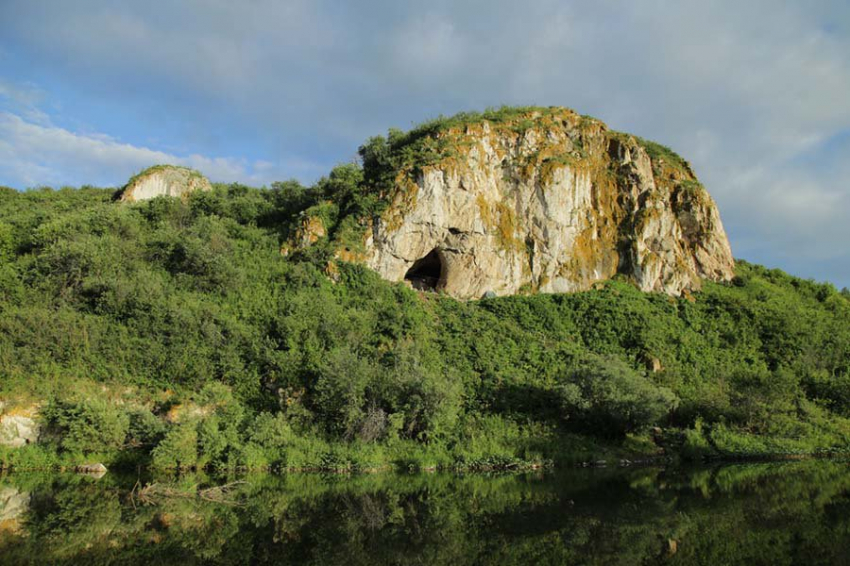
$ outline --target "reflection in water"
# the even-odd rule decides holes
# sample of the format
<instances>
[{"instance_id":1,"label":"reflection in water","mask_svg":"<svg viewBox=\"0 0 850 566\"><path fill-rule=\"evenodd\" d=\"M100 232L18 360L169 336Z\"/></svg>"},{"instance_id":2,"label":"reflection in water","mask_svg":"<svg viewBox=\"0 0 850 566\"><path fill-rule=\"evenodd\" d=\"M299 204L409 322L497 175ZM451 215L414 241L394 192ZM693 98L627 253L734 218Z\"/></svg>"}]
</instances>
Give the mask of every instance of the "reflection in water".
<instances>
[{"instance_id":1,"label":"reflection in water","mask_svg":"<svg viewBox=\"0 0 850 566\"><path fill-rule=\"evenodd\" d=\"M850 468L845 462L813 461L790 464L760 464L686 470L579 470L535 475L455 476L449 474L334 476L300 474L284 476L260 475L214 479L204 476L142 478L142 483L154 483L156 487L140 491L136 478L110 474L98 480L86 476L15 474L0 479L0 563L5 564L346 564L685 564L850 564Z\"/></svg>"}]
</instances>

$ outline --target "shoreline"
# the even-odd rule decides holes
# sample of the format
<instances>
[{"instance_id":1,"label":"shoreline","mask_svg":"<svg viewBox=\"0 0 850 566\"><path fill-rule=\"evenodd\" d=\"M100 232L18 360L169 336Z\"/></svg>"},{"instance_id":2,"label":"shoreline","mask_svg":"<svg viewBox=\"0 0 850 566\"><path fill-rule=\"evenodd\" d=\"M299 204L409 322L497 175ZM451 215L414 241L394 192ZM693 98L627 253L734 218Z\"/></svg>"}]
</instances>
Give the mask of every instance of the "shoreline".
<instances>
[{"instance_id":1,"label":"shoreline","mask_svg":"<svg viewBox=\"0 0 850 566\"><path fill-rule=\"evenodd\" d=\"M840 461L849 457L845 454L835 453L812 453L808 454L765 454L720 456L691 460L673 456L662 456L630 460L622 459L618 461L592 460L563 465L557 465L551 462L533 462L515 465L466 467L450 466L405 467L396 465L387 465L354 469L311 467L290 468L270 466L266 467L200 468L193 467L179 468L158 468L147 465L102 467L95 469L103 464L95 462L73 466L22 467L0 467L0 475L5 476L13 474L46 473L90 475L102 476L108 473L124 474L129 472L178 475L203 473L212 474L266 474L282 476L287 475L327 475L348 476L393 473L397 474L442 473L462 475L518 473L587 469L666 468L685 468L696 466L774 463L817 460Z\"/></svg>"}]
</instances>

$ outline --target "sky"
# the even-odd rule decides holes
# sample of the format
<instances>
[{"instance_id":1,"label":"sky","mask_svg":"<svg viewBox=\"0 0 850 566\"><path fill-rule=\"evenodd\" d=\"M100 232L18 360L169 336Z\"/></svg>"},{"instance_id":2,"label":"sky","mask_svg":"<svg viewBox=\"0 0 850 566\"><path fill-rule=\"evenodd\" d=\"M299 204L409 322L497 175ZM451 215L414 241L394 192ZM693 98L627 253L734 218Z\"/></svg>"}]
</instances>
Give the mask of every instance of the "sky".
<instances>
[{"instance_id":1,"label":"sky","mask_svg":"<svg viewBox=\"0 0 850 566\"><path fill-rule=\"evenodd\" d=\"M363 140L393 127L405 129L436 116L505 105L564 105L603 120L611 127L661 142L686 157L717 202L736 257L841 286L850 286L850 5L846 0L711 0L522 0L452 1L364 0L353 2L318 0L145 0L0 0L0 184L20 189L38 186L120 186L133 174L156 162L195 166L214 181L263 185L293 177L310 184L337 164L351 161Z\"/></svg>"}]
</instances>

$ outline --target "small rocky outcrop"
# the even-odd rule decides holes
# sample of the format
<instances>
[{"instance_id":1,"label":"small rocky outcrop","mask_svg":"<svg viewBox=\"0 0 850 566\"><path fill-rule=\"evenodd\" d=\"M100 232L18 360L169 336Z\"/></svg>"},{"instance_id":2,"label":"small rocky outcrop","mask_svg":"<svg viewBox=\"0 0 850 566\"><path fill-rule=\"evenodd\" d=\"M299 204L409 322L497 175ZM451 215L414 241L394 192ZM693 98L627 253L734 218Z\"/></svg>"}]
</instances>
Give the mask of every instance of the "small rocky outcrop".
<instances>
[{"instance_id":1,"label":"small rocky outcrop","mask_svg":"<svg viewBox=\"0 0 850 566\"><path fill-rule=\"evenodd\" d=\"M620 275L633 280L640 289L677 295L699 288L703 279L722 281L733 278L733 256L716 205L687 162L666 147L609 129L601 122L564 108L535 108L451 120L390 138L386 150L395 169L389 173L391 187L380 189L387 206L374 217L357 220L366 227L361 245L338 247L337 259L362 262L390 281L409 281L414 288L441 291L461 300L528 292L560 293L588 290L596 283ZM297 247L307 246L317 233L311 221L303 219L303 229L292 240Z\"/></svg>"},{"instance_id":2,"label":"small rocky outcrop","mask_svg":"<svg viewBox=\"0 0 850 566\"><path fill-rule=\"evenodd\" d=\"M136 202L151 199L160 196L167 196L185 198L194 191L208 191L212 189L210 182L198 171L184 167L169 165L158 165L149 168L131 178L121 193L120 200L124 202Z\"/></svg>"},{"instance_id":3,"label":"small rocky outcrop","mask_svg":"<svg viewBox=\"0 0 850 566\"><path fill-rule=\"evenodd\" d=\"M289 254L293 249L305 249L327 235L324 223L320 217L307 215L302 218L297 230L296 230L294 239L288 244L284 244L281 249L281 254L285 256Z\"/></svg>"},{"instance_id":4,"label":"small rocky outcrop","mask_svg":"<svg viewBox=\"0 0 850 566\"><path fill-rule=\"evenodd\" d=\"M38 408L34 407L27 409L14 409L3 413L2 403L0 405L0 445L12 447L18 447L37 442L39 437L39 427L35 417Z\"/></svg>"}]
</instances>

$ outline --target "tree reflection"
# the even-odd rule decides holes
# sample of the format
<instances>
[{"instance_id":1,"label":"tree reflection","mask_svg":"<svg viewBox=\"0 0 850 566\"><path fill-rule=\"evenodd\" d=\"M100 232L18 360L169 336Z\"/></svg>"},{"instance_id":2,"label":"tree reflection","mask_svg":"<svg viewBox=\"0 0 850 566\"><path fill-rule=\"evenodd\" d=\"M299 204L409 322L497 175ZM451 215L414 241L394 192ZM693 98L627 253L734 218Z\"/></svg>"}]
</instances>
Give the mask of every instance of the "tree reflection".
<instances>
[{"instance_id":1,"label":"tree reflection","mask_svg":"<svg viewBox=\"0 0 850 566\"><path fill-rule=\"evenodd\" d=\"M455 476L450 474L329 476L303 474L247 476L228 498L217 501L197 495L210 487L233 479L196 476L145 478L143 482L163 486L160 497L140 499L137 478L108 475L100 480L71 475L11 475L0 480L0 487L10 500L30 502L23 510L16 508L15 528L0 528L0 555L4 564L250 564L262 563L335 564L634 564L663 562L673 564L842 564L850 554L850 468L841 462L815 461L789 464L763 464L694 469L571 470L552 474Z\"/></svg>"}]
</instances>

